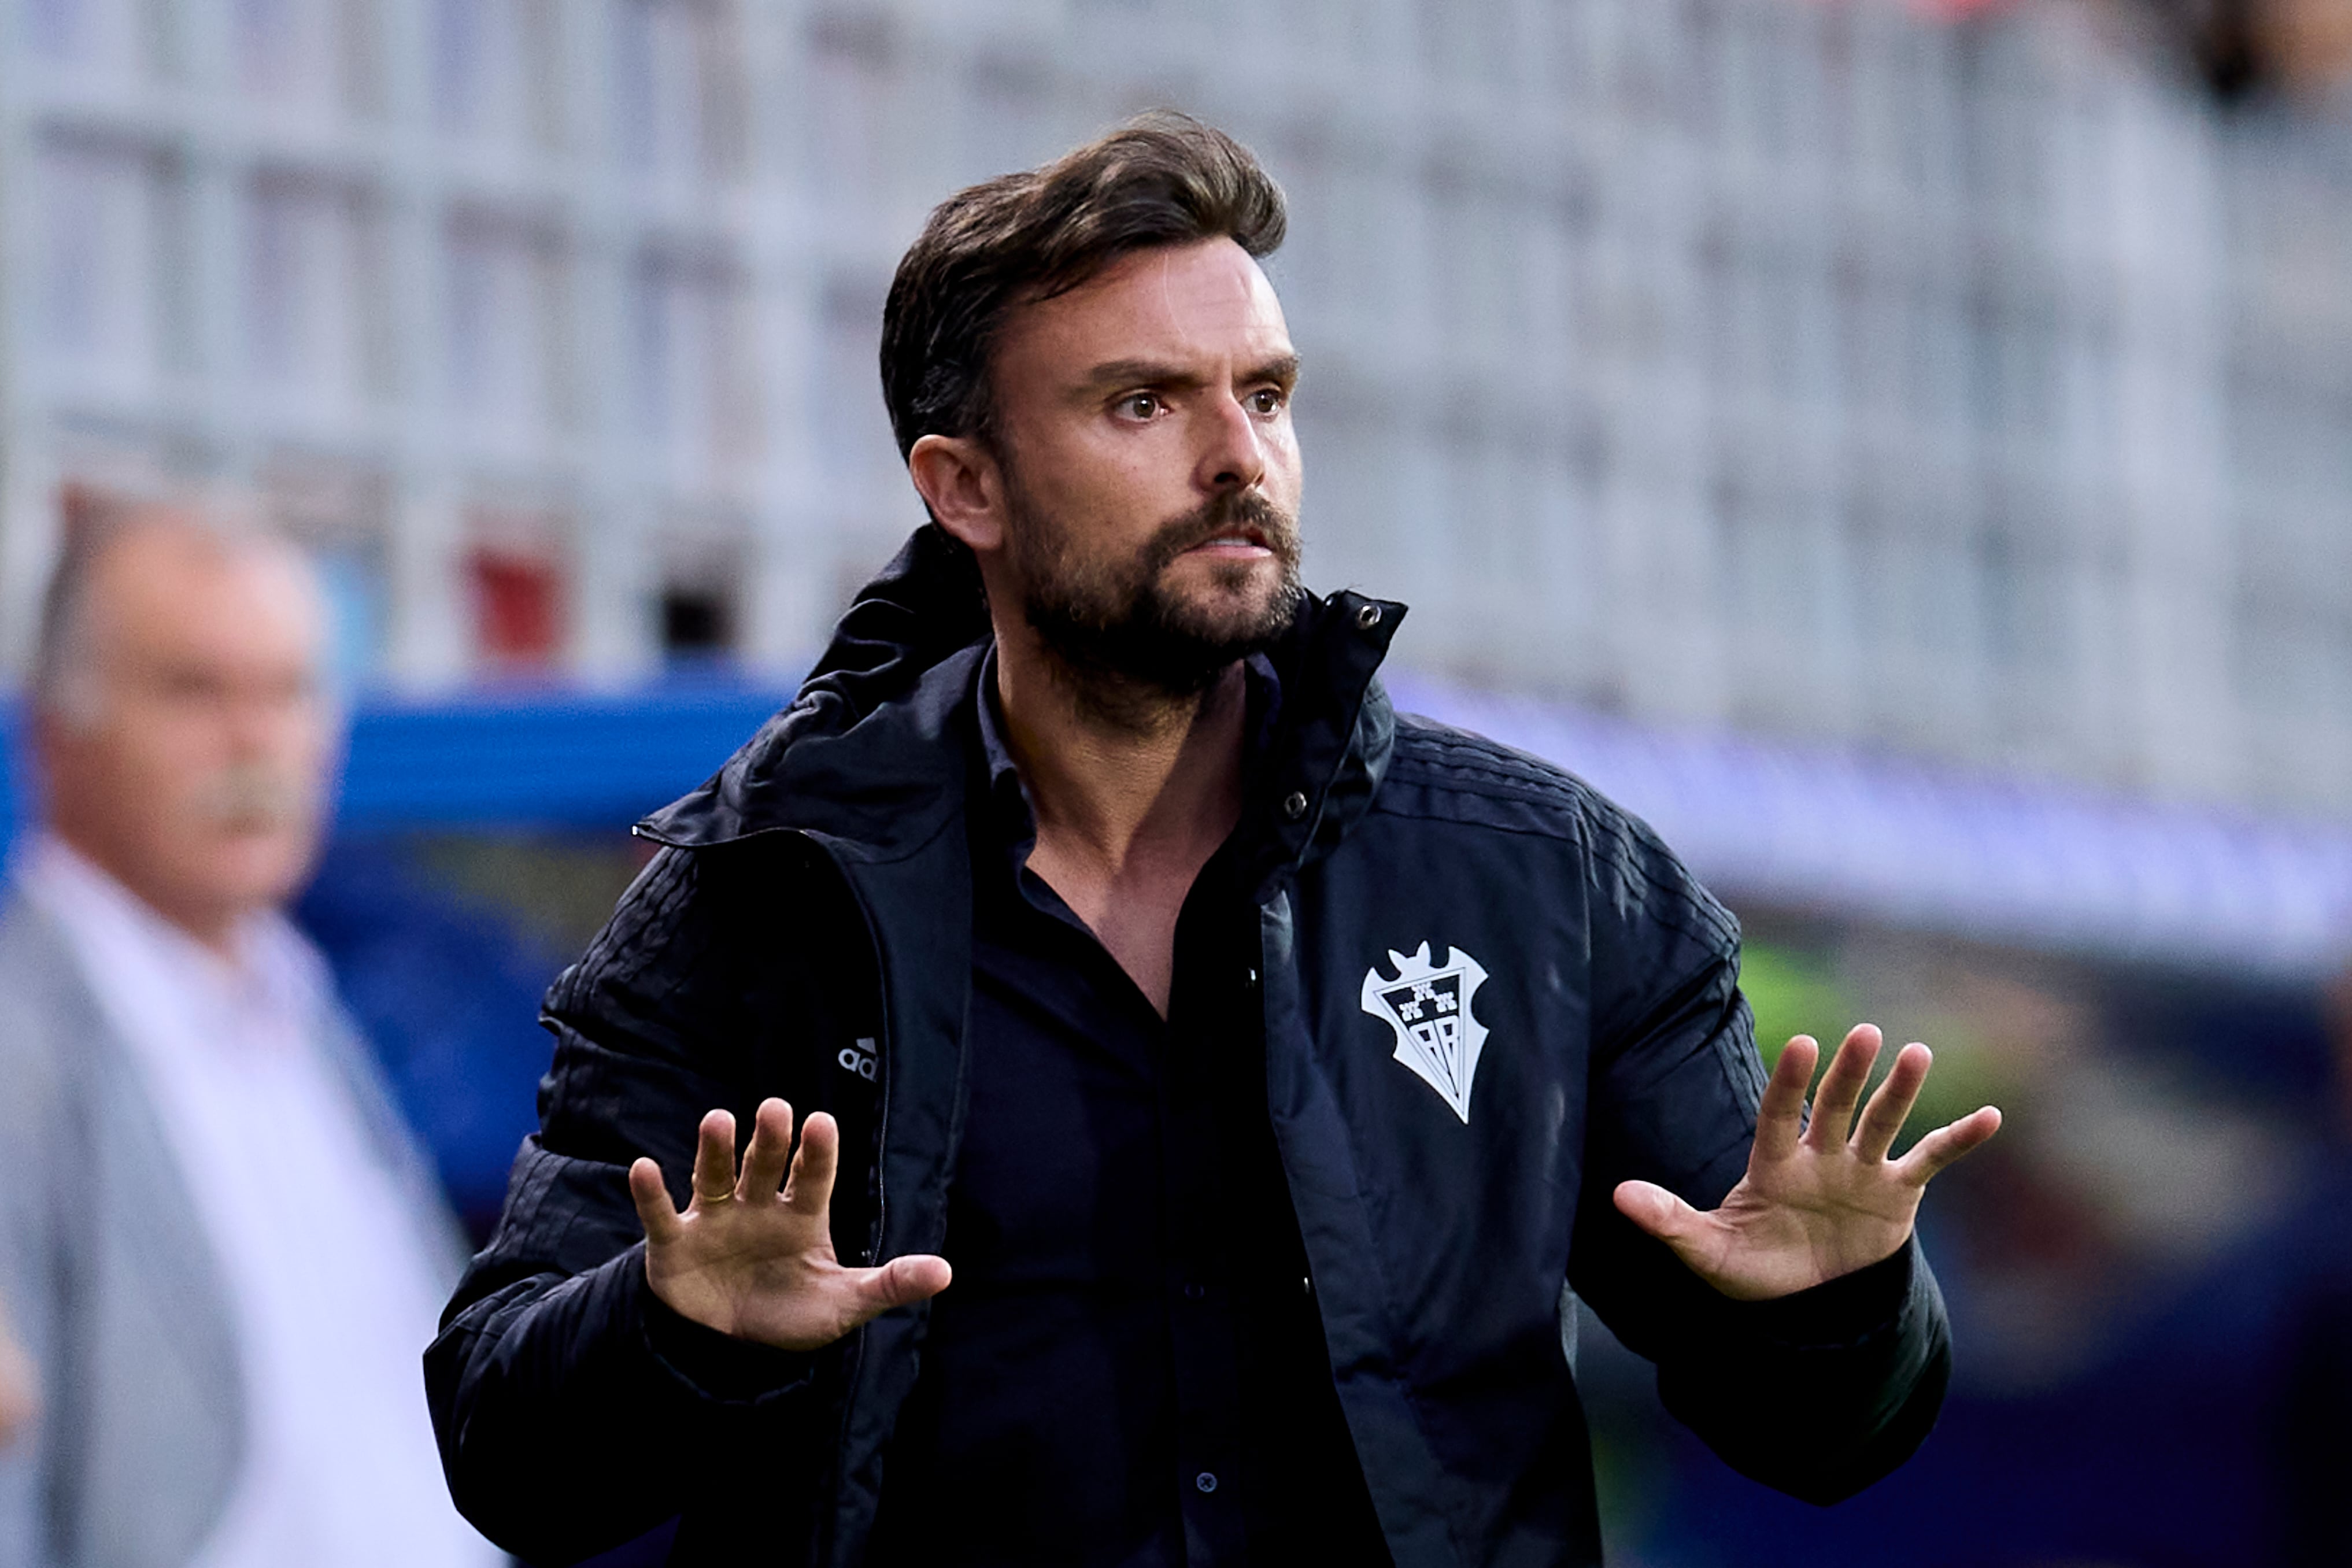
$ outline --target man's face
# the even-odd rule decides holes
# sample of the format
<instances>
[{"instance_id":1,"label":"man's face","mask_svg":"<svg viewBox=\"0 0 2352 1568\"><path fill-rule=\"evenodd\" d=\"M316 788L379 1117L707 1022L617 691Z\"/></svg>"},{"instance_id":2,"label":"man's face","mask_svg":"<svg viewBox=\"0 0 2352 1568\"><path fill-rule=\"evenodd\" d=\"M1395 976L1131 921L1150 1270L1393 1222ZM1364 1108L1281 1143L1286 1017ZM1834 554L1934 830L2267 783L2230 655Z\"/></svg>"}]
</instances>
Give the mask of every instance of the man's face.
<instances>
[{"instance_id":1,"label":"man's face","mask_svg":"<svg viewBox=\"0 0 2352 1568\"><path fill-rule=\"evenodd\" d=\"M1228 238L1134 253L1071 292L1022 307L1005 325L992 363L1008 517L1003 569L1028 622L1050 648L1080 672L1120 677L1173 693L1197 692L1234 659L1267 644L1289 625L1298 596L1300 463L1289 408L1297 363L1277 300L1258 265Z\"/></svg>"},{"instance_id":2,"label":"man's face","mask_svg":"<svg viewBox=\"0 0 2352 1568\"><path fill-rule=\"evenodd\" d=\"M83 629L81 684L67 693L66 711L42 715L41 742L53 820L59 833L162 912L210 941L246 915L285 900L307 872L319 836L333 752L335 722L318 675L323 631L320 597L302 563L289 554L255 544L229 544L183 523L141 526L114 542L94 566Z\"/></svg>"}]
</instances>

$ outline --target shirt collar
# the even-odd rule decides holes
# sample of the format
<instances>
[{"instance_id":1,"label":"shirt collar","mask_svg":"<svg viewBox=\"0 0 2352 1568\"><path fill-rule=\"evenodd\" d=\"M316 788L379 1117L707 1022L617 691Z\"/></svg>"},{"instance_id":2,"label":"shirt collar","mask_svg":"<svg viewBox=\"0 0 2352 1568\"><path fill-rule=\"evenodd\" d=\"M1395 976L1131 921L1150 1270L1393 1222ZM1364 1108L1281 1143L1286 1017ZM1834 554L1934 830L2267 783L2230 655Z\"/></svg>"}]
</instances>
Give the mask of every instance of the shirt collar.
<instances>
[{"instance_id":1,"label":"shirt collar","mask_svg":"<svg viewBox=\"0 0 2352 1568\"><path fill-rule=\"evenodd\" d=\"M995 681L996 654L992 645L980 664L975 705L979 740L985 773L989 805L1019 862L1024 861L1035 837L1035 808L1006 742ZM1247 710L1243 770L1245 785L1256 776L1260 761L1269 750L1282 704L1282 683L1271 661L1263 654L1252 654L1244 662Z\"/></svg>"},{"instance_id":2,"label":"shirt collar","mask_svg":"<svg viewBox=\"0 0 2352 1568\"><path fill-rule=\"evenodd\" d=\"M976 707L979 737L987 781L988 800L999 821L1011 830L1007 837L1018 844L1034 838L1035 811L1005 740L995 679L996 657L992 645L979 665Z\"/></svg>"},{"instance_id":3,"label":"shirt collar","mask_svg":"<svg viewBox=\"0 0 2352 1568\"><path fill-rule=\"evenodd\" d=\"M264 1018L290 1026L314 1017L331 993L322 963L280 911L264 910L246 919L233 938L234 958L216 952L175 925L55 833L43 828L19 852L15 879L31 899L65 930L105 1002L138 1001L155 1012L184 1022L200 1015L215 1020Z\"/></svg>"}]
</instances>

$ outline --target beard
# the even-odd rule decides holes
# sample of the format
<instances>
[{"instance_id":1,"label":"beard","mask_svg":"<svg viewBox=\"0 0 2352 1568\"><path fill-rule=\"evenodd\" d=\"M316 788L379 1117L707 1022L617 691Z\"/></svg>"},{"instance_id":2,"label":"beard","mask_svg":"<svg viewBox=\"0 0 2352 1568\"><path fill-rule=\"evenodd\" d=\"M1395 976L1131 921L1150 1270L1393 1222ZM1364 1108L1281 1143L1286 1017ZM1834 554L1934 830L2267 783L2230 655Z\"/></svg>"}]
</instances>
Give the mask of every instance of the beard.
<instances>
[{"instance_id":1,"label":"beard","mask_svg":"<svg viewBox=\"0 0 2352 1568\"><path fill-rule=\"evenodd\" d=\"M1159 526L1138 552L1124 560L1087 560L1059 524L1031 504L1017 484L1009 485L1012 554L1024 584L1024 618L1059 661L1103 705L1124 710L1139 697L1146 704L1198 698L1238 660L1268 649L1290 628L1305 594L1298 577L1300 545L1296 518L1256 492L1229 491ZM1244 529L1259 537L1280 571L1271 591L1252 596L1259 563L1238 561L1217 563L1206 595L1193 600L1170 591L1163 580L1168 568L1188 550Z\"/></svg>"}]
</instances>

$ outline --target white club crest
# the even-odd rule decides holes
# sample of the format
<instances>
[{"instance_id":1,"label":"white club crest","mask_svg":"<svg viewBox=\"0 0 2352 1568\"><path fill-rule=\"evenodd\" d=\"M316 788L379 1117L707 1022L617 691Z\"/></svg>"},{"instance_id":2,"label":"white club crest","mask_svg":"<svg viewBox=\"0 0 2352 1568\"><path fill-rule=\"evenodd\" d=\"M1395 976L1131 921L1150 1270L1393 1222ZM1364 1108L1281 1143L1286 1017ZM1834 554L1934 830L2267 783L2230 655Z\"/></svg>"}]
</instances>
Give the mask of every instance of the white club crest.
<instances>
[{"instance_id":1,"label":"white club crest","mask_svg":"<svg viewBox=\"0 0 2352 1568\"><path fill-rule=\"evenodd\" d=\"M1396 972L1394 979L1383 977L1377 964L1365 974L1360 995L1361 1010L1388 1023L1398 1038L1393 1057L1433 1088L1466 1125L1475 1070L1487 1031L1473 1016L1472 999L1488 974L1471 955L1449 947L1443 965L1431 963L1431 946L1425 941L1411 957L1391 950L1388 956Z\"/></svg>"}]
</instances>

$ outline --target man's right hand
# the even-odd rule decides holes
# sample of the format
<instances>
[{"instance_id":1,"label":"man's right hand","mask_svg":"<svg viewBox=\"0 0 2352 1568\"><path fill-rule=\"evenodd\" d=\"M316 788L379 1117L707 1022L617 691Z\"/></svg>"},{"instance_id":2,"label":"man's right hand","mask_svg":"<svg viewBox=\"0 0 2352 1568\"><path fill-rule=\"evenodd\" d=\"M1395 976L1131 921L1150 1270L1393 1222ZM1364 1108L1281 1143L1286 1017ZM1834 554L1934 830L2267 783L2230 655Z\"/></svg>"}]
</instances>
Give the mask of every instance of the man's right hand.
<instances>
[{"instance_id":1,"label":"man's right hand","mask_svg":"<svg viewBox=\"0 0 2352 1568\"><path fill-rule=\"evenodd\" d=\"M689 1205L682 1214L673 1206L656 1161L639 1157L629 1170L630 1191L646 1234L646 1275L656 1297L680 1315L735 1337L794 1351L819 1349L890 1309L934 1295L950 1284L950 1269L944 1258L908 1255L874 1268L846 1268L838 1262L830 1236L828 1207L836 1168L839 1130L824 1112L809 1117L796 1154L792 1146L793 1110L783 1100L771 1098L761 1103L740 1173L735 1166L735 1118L724 1110L711 1110L700 1122Z\"/></svg>"}]
</instances>

